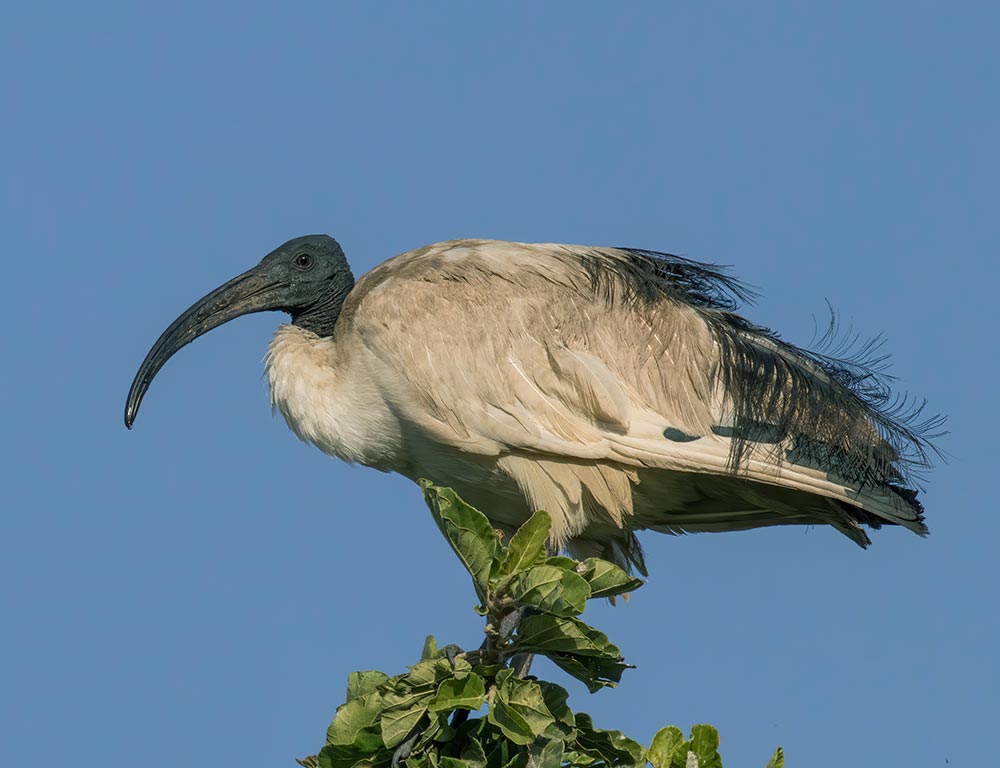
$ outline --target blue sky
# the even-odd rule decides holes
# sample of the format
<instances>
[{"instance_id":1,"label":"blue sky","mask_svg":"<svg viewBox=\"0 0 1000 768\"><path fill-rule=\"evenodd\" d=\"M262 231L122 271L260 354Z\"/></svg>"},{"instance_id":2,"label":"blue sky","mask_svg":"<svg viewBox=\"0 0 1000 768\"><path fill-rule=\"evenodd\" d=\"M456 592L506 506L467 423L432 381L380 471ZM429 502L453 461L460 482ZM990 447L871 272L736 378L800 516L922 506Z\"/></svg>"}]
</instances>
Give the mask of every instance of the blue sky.
<instances>
[{"instance_id":1,"label":"blue sky","mask_svg":"<svg viewBox=\"0 0 1000 768\"><path fill-rule=\"evenodd\" d=\"M618 689L591 696L569 681L573 706L645 740L664 723L718 725L727 766L762 765L778 743L797 766L990 764L995 757L998 663L996 466L998 176L998 12L989 4L880 3L628 4L543 3L39 4L5 8L0 21L0 202L5 240L4 499L0 523L0 765L25 766L54 755L77 766L285 765L319 747L350 670L375 667L393 673L414 660L428 631L444 642L478 644L471 588L408 480L335 462L297 441L269 411L260 360L279 314L244 317L185 348L159 375L130 434L120 420L127 387L149 345L180 310L293 235L325 231L341 241L357 274L413 246L464 236L646 247L727 264L764 294L749 316L804 344L829 300L858 331L887 334L900 385L949 415L950 434L939 443L952 459L929 474L926 489L930 539L884 528L866 553L830 529L763 530L744 534L644 538L652 577L626 607L595 607L591 616L638 666Z\"/></svg>"}]
</instances>

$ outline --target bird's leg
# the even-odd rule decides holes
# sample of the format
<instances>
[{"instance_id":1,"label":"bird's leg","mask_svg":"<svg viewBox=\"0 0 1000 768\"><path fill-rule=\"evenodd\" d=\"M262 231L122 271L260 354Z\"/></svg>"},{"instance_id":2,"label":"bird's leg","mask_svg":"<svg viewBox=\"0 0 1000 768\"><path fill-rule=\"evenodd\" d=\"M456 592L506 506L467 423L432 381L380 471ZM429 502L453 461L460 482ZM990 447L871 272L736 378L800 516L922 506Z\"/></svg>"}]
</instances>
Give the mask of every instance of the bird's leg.
<instances>
[{"instance_id":1,"label":"bird's leg","mask_svg":"<svg viewBox=\"0 0 1000 768\"><path fill-rule=\"evenodd\" d=\"M499 632L501 638L506 638L515 630L524 614L525 608L519 608L505 615L501 623ZM512 656L510 666L518 678L523 678L528 674L534 655L530 653L523 653Z\"/></svg>"},{"instance_id":2,"label":"bird's leg","mask_svg":"<svg viewBox=\"0 0 1000 768\"><path fill-rule=\"evenodd\" d=\"M517 627L522 617L523 612L523 608L517 608L504 615L500 623L499 630L499 638L504 639L509 637Z\"/></svg>"},{"instance_id":3,"label":"bird's leg","mask_svg":"<svg viewBox=\"0 0 1000 768\"><path fill-rule=\"evenodd\" d=\"M463 653L463 652L459 646L454 644L449 644L443 648L445 656L453 671L456 669L456 665L455 660L457 656Z\"/></svg>"},{"instance_id":4,"label":"bird's leg","mask_svg":"<svg viewBox=\"0 0 1000 768\"><path fill-rule=\"evenodd\" d=\"M534 657L534 653L522 653L514 656L511 660L510 666L514 671L515 676L523 679L528 675Z\"/></svg>"},{"instance_id":5,"label":"bird's leg","mask_svg":"<svg viewBox=\"0 0 1000 768\"><path fill-rule=\"evenodd\" d=\"M401 762L405 762L409 757L423 729L423 725L419 723L413 727L413 728L401 744L399 744L393 754L391 764L392 768L399 768Z\"/></svg>"},{"instance_id":6,"label":"bird's leg","mask_svg":"<svg viewBox=\"0 0 1000 768\"><path fill-rule=\"evenodd\" d=\"M451 722L449 724L452 729L456 729L467 720L470 714L470 711L466 709L459 709L454 712Z\"/></svg>"}]
</instances>

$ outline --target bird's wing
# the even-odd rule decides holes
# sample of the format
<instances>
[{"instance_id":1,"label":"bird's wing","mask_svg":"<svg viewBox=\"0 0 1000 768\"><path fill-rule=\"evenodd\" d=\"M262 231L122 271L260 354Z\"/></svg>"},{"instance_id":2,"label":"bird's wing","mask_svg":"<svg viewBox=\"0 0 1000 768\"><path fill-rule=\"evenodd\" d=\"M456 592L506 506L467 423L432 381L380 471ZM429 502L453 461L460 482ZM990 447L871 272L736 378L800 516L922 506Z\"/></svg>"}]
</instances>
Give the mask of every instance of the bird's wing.
<instances>
[{"instance_id":1,"label":"bird's wing","mask_svg":"<svg viewBox=\"0 0 1000 768\"><path fill-rule=\"evenodd\" d=\"M397 257L364 277L344 306L344 327L353 330L380 368L373 372L401 417L437 441L476 455L525 457L537 472L545 461L613 462L618 466L741 478L842 501L883 519L923 531L921 512L914 493L904 488L910 470L925 458L926 440L918 430L885 407L890 395L879 375L858 362L846 363L793 347L731 312L745 289L715 268L667 255L633 250L464 240L438 244Z\"/></svg>"}]
</instances>

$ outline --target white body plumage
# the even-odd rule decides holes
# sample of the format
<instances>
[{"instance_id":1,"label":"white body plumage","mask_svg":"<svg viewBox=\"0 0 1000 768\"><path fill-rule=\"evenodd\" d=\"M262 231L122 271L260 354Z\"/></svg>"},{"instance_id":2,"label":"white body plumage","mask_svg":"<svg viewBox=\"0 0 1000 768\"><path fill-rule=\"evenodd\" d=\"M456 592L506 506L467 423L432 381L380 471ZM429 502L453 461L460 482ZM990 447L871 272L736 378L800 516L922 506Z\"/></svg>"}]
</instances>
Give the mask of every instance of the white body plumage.
<instances>
[{"instance_id":1,"label":"white body plumage","mask_svg":"<svg viewBox=\"0 0 1000 768\"><path fill-rule=\"evenodd\" d=\"M451 486L503 528L512 528L539 507L553 515L553 541L579 554L597 554L642 568L641 554L631 530L647 528L668 532L738 530L770 524L829 523L862 545L868 542L860 523L893 522L923 533L919 504L891 483L900 457L880 433L877 413L838 390L825 369L750 328L744 332L725 312L670 287L669 276L653 295L638 295L629 251L465 239L437 244L395 257L363 277L348 295L332 335L324 337L290 324L280 327L270 345L266 364L273 402L298 437L341 459ZM768 395L775 418L750 422L740 416L736 378L726 370L758 356L777 372ZM818 445L830 456L846 456L844 468L799 456ZM829 415L806 397L836 400ZM804 440L802 433L810 423L823 433ZM837 417L846 423L827 436ZM859 480L869 471L881 482Z\"/></svg>"}]
</instances>

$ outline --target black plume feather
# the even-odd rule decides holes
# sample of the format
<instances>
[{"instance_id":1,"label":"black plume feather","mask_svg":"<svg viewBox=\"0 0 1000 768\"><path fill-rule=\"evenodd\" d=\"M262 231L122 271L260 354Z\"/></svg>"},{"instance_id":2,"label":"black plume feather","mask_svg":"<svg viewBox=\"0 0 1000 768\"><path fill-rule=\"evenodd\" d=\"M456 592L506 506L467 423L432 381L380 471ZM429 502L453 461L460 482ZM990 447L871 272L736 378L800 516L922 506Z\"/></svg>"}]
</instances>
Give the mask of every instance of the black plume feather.
<instances>
[{"instance_id":1,"label":"black plume feather","mask_svg":"<svg viewBox=\"0 0 1000 768\"><path fill-rule=\"evenodd\" d=\"M764 431L777 437L788 460L820 468L841 481L893 491L919 513L915 492L904 486L917 484L921 470L928 468L932 452L940 456L932 441L941 434L944 417L924 415L926 403L893 392L881 336L866 341L849 329L845 337L838 332L838 321L831 309L830 323L811 351L785 342L775 333L734 313L742 303L751 303L757 293L719 267L655 251L621 248L629 257L627 264L613 267L636 299L681 301L702 313L721 349L720 383L729 400L732 438L731 468L736 472L752 448L762 443L752 437Z\"/></svg>"}]
</instances>

